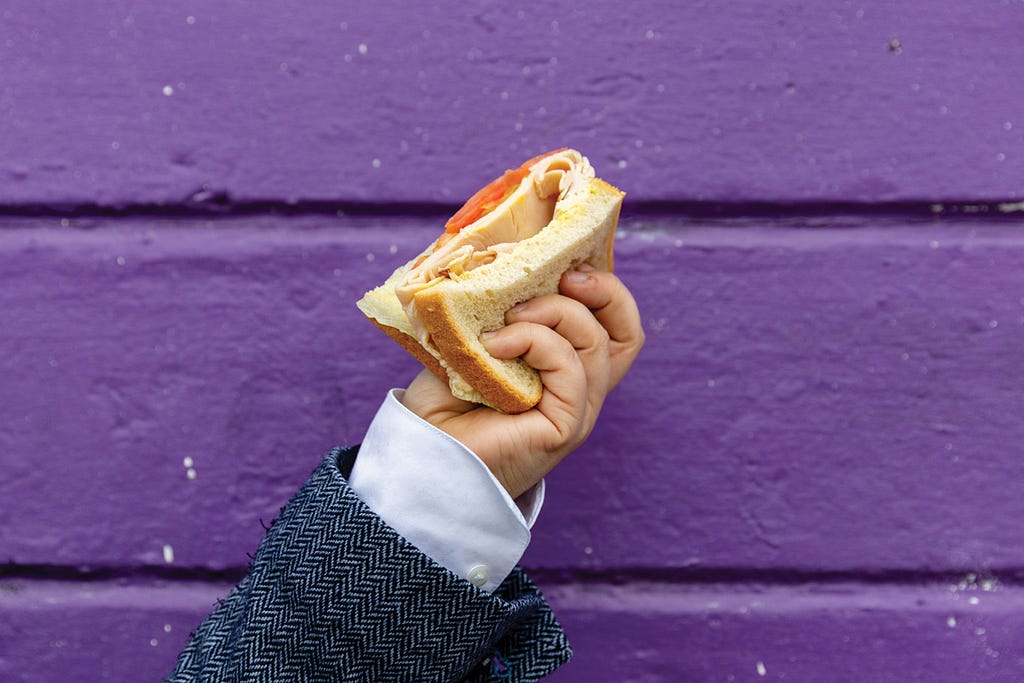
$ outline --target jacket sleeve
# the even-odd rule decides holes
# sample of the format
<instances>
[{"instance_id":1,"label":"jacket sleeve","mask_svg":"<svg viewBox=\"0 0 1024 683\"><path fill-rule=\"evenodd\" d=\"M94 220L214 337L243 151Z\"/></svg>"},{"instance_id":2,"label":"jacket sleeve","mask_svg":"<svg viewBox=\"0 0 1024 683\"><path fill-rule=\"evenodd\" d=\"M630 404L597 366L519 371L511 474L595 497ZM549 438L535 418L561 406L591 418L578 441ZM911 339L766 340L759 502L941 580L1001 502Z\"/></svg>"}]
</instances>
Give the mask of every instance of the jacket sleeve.
<instances>
[{"instance_id":1,"label":"jacket sleeve","mask_svg":"<svg viewBox=\"0 0 1024 683\"><path fill-rule=\"evenodd\" d=\"M168 681L509 681L536 681L569 659L571 651L561 629L539 591L517 567L494 594L488 594L434 562L391 529L360 500L345 482L358 449L333 449L273 523L258 549L249 573L193 633Z\"/></svg>"}]
</instances>

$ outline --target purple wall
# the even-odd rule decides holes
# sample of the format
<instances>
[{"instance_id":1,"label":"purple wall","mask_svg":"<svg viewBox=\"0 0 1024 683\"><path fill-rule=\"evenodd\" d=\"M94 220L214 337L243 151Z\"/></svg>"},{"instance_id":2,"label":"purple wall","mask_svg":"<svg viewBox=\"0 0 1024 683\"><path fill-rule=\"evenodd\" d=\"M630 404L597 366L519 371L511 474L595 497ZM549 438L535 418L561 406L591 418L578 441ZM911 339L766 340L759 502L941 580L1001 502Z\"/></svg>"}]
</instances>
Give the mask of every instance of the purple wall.
<instances>
[{"instance_id":1,"label":"purple wall","mask_svg":"<svg viewBox=\"0 0 1024 683\"><path fill-rule=\"evenodd\" d=\"M473 1L450 8L355 9L336 3L105 3L103 7L9 0L0 11L0 504L0 681L152 680L169 670L188 633L239 575L269 520L332 444L358 442L387 387L406 383L416 365L364 321L352 303L430 238L454 204L499 170L539 151L568 143L585 151L601 174L628 191L617 249L620 273L637 294L650 340L633 373L611 398L592 440L551 476L548 502L524 561L546 589L578 653L554 680L717 681L1018 681L1024 679L1024 459L1024 203L1024 104L1019 75L1024 59L1024 3L733 3L601 2L523 11Z\"/></svg>"}]
</instances>

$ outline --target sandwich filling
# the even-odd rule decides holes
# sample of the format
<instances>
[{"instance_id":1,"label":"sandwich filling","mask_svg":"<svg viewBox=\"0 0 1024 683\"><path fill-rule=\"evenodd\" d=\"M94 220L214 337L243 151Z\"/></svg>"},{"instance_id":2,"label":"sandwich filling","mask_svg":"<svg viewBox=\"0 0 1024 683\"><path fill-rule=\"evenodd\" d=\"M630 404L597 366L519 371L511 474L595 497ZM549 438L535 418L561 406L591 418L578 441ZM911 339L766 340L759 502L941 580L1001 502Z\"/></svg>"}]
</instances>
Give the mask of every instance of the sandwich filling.
<instances>
[{"instance_id":1,"label":"sandwich filling","mask_svg":"<svg viewBox=\"0 0 1024 683\"><path fill-rule=\"evenodd\" d=\"M535 236L551 222L559 205L585 189L595 174L587 159L572 149L558 151L529 162L516 171L510 171L477 193L448 223L446 231L434 244L431 251L421 256L396 287L395 292L408 318L417 340L433 355L437 353L413 303L416 294L447 279L459 280L475 269L493 262L514 249L517 243ZM460 215L463 222L468 215L472 222L460 226ZM514 182L519 174L525 174L516 186Z\"/></svg>"}]
</instances>

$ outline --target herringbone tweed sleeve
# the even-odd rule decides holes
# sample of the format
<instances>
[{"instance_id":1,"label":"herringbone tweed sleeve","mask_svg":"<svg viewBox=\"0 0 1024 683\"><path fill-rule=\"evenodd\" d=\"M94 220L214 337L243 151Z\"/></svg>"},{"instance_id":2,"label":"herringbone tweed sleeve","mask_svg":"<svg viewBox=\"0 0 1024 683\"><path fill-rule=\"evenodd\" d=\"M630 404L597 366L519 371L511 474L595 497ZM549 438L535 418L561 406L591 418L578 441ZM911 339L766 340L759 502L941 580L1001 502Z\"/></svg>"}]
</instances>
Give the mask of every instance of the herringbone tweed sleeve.
<instances>
[{"instance_id":1,"label":"herringbone tweed sleeve","mask_svg":"<svg viewBox=\"0 0 1024 683\"><path fill-rule=\"evenodd\" d=\"M517 568L493 595L482 591L431 560L391 529L358 498L345 481L358 449L334 449L274 521L258 549L249 573L197 628L168 681L536 681L569 659L571 652L562 631L537 588Z\"/></svg>"}]
</instances>

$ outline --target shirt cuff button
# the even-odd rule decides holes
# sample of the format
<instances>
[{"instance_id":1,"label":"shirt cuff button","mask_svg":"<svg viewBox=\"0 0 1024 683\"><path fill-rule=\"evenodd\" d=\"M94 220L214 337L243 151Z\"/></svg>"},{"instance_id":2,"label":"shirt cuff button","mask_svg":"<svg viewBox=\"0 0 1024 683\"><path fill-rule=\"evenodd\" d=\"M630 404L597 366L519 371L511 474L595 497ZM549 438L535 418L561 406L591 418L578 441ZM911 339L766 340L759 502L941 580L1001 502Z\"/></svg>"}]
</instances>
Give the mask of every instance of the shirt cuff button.
<instances>
[{"instance_id":1,"label":"shirt cuff button","mask_svg":"<svg viewBox=\"0 0 1024 683\"><path fill-rule=\"evenodd\" d=\"M476 565L470 569L466 577L469 582L478 587L484 586L489 581L489 568L485 565Z\"/></svg>"}]
</instances>

